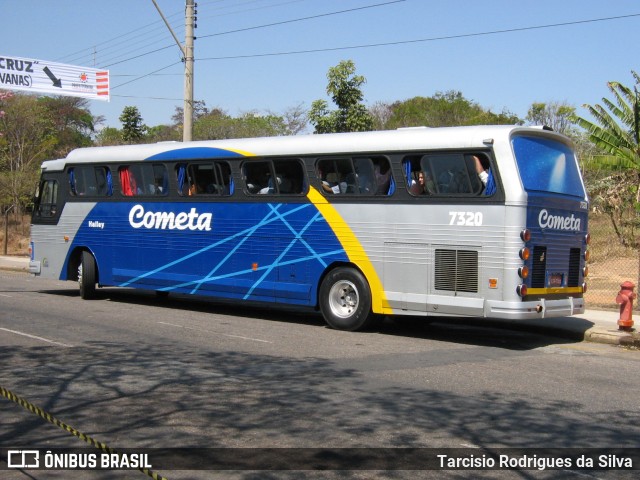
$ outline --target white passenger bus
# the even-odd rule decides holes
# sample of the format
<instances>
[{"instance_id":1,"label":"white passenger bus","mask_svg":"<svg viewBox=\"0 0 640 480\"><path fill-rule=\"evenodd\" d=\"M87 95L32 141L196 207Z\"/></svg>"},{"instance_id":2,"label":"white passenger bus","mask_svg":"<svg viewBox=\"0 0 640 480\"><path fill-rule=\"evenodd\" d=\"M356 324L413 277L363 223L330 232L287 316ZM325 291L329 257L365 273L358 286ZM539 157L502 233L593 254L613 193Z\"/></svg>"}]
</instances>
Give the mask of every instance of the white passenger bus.
<instances>
[{"instance_id":1,"label":"white passenger bus","mask_svg":"<svg viewBox=\"0 0 640 480\"><path fill-rule=\"evenodd\" d=\"M76 149L65 158L44 162L32 220L30 272L45 277L78 282L82 298L94 298L97 286L118 286L253 302L295 305L319 309L330 327L347 330L364 329L376 316L471 316L519 319L565 316L583 312L589 236L587 232L588 200L571 143L566 137L542 128L503 126L416 128L391 131L151 144Z\"/></svg>"}]
</instances>

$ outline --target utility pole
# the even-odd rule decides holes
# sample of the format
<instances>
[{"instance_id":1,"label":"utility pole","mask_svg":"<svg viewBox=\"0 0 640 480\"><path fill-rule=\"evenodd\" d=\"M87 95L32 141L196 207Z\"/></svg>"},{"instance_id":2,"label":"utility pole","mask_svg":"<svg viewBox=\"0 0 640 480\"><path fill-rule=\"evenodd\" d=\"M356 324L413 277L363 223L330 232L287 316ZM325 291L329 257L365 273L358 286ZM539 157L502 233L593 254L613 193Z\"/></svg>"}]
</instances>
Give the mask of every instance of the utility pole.
<instances>
[{"instance_id":1,"label":"utility pole","mask_svg":"<svg viewBox=\"0 0 640 480\"><path fill-rule=\"evenodd\" d=\"M194 34L196 14L195 5L195 0L186 0L185 15L185 43L182 45L173 31L158 5L156 0L152 1L180 49L185 64L183 122L183 142L192 141L193 119L193 107L194 103L193 96L194 64Z\"/></svg>"},{"instance_id":2,"label":"utility pole","mask_svg":"<svg viewBox=\"0 0 640 480\"><path fill-rule=\"evenodd\" d=\"M183 129L183 142L192 141L193 119L193 98L194 64L194 37L195 15L195 7L194 0L186 0L185 25L185 42L184 55L185 67Z\"/></svg>"}]
</instances>

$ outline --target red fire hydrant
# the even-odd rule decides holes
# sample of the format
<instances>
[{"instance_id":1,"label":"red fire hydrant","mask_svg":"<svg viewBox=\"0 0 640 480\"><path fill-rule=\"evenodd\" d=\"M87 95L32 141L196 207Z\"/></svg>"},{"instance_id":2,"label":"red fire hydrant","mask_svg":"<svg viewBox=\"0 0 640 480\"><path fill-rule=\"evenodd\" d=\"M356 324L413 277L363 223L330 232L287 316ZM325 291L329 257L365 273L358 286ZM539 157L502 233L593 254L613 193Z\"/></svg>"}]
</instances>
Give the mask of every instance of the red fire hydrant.
<instances>
[{"instance_id":1,"label":"red fire hydrant","mask_svg":"<svg viewBox=\"0 0 640 480\"><path fill-rule=\"evenodd\" d=\"M635 284L629 281L626 281L621 284L621 289L616 298L616 303L620 304L620 317L618 321L619 330L631 331L634 323L632 318L633 302L637 295L634 291Z\"/></svg>"}]
</instances>

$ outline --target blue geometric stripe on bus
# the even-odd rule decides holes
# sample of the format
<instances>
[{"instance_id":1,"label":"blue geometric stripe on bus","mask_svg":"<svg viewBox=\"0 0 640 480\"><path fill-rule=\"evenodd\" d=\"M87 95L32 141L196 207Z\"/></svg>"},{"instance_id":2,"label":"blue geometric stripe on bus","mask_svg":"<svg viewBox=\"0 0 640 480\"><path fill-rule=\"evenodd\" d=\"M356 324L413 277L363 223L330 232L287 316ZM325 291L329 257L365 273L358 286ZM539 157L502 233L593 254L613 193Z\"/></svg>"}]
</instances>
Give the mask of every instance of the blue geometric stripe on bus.
<instances>
[{"instance_id":1,"label":"blue geometric stripe on bus","mask_svg":"<svg viewBox=\"0 0 640 480\"><path fill-rule=\"evenodd\" d=\"M310 203L294 204L264 203L141 203L118 204L97 204L88 215L74 238L73 247L90 245L98 263L101 284L148 288L157 290L225 296L229 298L298 298L297 303L314 303L317 295L317 280L328 264L334 261L347 261L348 257L334 232L314 205ZM195 209L199 214L212 214L211 231L201 231L135 228L129 223L129 214L136 204L148 212L166 212L176 215ZM105 225L98 229L91 225Z\"/></svg>"},{"instance_id":2,"label":"blue geometric stripe on bus","mask_svg":"<svg viewBox=\"0 0 640 480\"><path fill-rule=\"evenodd\" d=\"M292 265L298 263L311 261L317 259L315 256L307 256L281 262L274 264L260 266L255 269L249 268L242 270L214 276L210 276L205 279L195 278L197 276L184 274L180 277L194 277L194 279L171 285L158 288L159 291L171 291L181 289L191 289L194 284L200 284L205 285L232 278L267 270L272 270L274 267ZM116 269L114 272L117 277L129 277L135 274L136 270ZM342 249L324 253L323 257L331 257L339 255L343 253ZM252 285L247 284L246 289L253 287L255 289L258 285L251 279ZM176 275L171 275L171 281L176 281ZM126 284L130 286L132 282ZM248 296L245 292L244 296Z\"/></svg>"},{"instance_id":3,"label":"blue geometric stripe on bus","mask_svg":"<svg viewBox=\"0 0 640 480\"><path fill-rule=\"evenodd\" d=\"M213 268L209 274L202 279L193 289L191 293L196 293L200 284L206 282L242 245L246 241L250 240L252 234L260 229L259 228L267 223L275 220L275 218L269 218L273 214L286 225L289 230L297 236L295 237L283 251L278 258L280 259L286 255L295 242L299 241L305 244L310 252L317 258L325 268L327 264L319 257L310 245L304 241L301 236L309 227L313 222L317 221L320 216L319 212L306 224L301 232L296 232L286 220L285 217L278 213L278 209L283 205L281 204L276 206L268 204L271 210L261 222L247 231L243 239L228 253L226 257L222 259L220 263ZM272 267L265 272L263 276L250 290L247 294L247 297L253 290L271 271L278 264L272 264ZM302 207L312 207L307 204ZM292 210L293 211L300 209L300 207Z\"/></svg>"},{"instance_id":4,"label":"blue geometric stripe on bus","mask_svg":"<svg viewBox=\"0 0 640 480\"><path fill-rule=\"evenodd\" d=\"M282 216L279 215L279 217L295 235L295 237L289 244L280 254L275 261L263 274L249 290L246 294L244 298L245 299L249 298L254 290L265 280L274 268L279 265L282 260L293 246L297 242L301 240L301 237L311 224L317 220L321 213L317 212L315 216L310 220L300 232L295 232ZM310 246L305 241L305 245L315 258L321 263L324 268L326 264ZM277 209L272 209L273 212L277 214Z\"/></svg>"},{"instance_id":5,"label":"blue geometric stripe on bus","mask_svg":"<svg viewBox=\"0 0 640 480\"><path fill-rule=\"evenodd\" d=\"M310 209L316 213L313 218L314 221L319 218L317 210L313 209L311 204L304 204L293 207L283 214L277 214L280 216L271 216L284 204L280 204L275 207L271 204L267 204L271 209L263 219L252 227L236 233L172 261L167 264L150 271L144 273L120 285L121 286L129 286L129 283L134 283L139 280L192 258L223 244L236 239L240 237L241 239L235 246L211 271L209 274L215 273L244 243L251 239L254 233L263 227L279 220L284 221L285 217L292 215L304 209ZM322 260L321 262L325 266L327 265ZM215 215L214 217L214 226L215 224ZM326 240L323 234L323 239Z\"/></svg>"},{"instance_id":6,"label":"blue geometric stripe on bus","mask_svg":"<svg viewBox=\"0 0 640 480\"><path fill-rule=\"evenodd\" d=\"M157 161L168 160L189 160L196 159L219 158L233 158L246 156L236 151L217 148L205 147L189 147L187 148L180 148L163 152L150 156L145 160L153 160Z\"/></svg>"}]
</instances>

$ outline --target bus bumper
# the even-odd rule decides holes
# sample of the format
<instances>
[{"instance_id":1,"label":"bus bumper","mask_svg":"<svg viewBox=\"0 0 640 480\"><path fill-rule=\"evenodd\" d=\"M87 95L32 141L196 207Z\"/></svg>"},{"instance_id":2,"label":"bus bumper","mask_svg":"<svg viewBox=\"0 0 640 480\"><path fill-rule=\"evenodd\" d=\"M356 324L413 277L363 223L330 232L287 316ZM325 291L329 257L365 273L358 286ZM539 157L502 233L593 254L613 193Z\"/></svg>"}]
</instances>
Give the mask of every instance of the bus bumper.
<instances>
[{"instance_id":1,"label":"bus bumper","mask_svg":"<svg viewBox=\"0 0 640 480\"><path fill-rule=\"evenodd\" d=\"M35 274L36 275L40 275L41 271L41 262L32 260L29 263L29 273Z\"/></svg>"},{"instance_id":2,"label":"bus bumper","mask_svg":"<svg viewBox=\"0 0 640 480\"><path fill-rule=\"evenodd\" d=\"M522 319L548 318L569 316L584 313L585 309L584 298L567 297L562 299L547 300L543 298L532 301L518 302L489 301L485 302L485 317L494 318L511 319L515 320Z\"/></svg>"}]
</instances>

